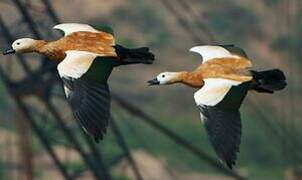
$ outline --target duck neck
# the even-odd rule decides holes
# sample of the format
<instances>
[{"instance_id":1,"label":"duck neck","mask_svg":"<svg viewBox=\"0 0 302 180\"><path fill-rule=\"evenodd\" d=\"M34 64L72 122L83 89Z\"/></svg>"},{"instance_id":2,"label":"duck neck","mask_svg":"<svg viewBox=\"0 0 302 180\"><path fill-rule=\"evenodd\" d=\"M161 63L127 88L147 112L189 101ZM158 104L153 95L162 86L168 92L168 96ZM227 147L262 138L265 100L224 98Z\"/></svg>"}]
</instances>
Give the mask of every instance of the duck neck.
<instances>
[{"instance_id":1,"label":"duck neck","mask_svg":"<svg viewBox=\"0 0 302 180\"><path fill-rule=\"evenodd\" d=\"M61 61L65 58L66 55L65 54L62 50L56 47L56 43L55 45L54 42L47 42L43 40L38 40L37 44L36 44L34 52L47 56L49 59L60 62Z\"/></svg>"},{"instance_id":2,"label":"duck neck","mask_svg":"<svg viewBox=\"0 0 302 180\"><path fill-rule=\"evenodd\" d=\"M198 88L202 87L203 82L202 79L201 75L197 73L193 72L189 72L185 71L184 72L180 72L180 80L179 82L186 85L191 87Z\"/></svg>"},{"instance_id":3,"label":"duck neck","mask_svg":"<svg viewBox=\"0 0 302 180\"><path fill-rule=\"evenodd\" d=\"M42 52L44 48L47 43L46 41L42 40L36 40L35 45L34 45L32 50L33 52L42 53Z\"/></svg>"},{"instance_id":4,"label":"duck neck","mask_svg":"<svg viewBox=\"0 0 302 180\"><path fill-rule=\"evenodd\" d=\"M170 83L172 84L177 83L183 83L183 82L186 78L188 76L188 72L184 71L180 71L182 72L174 72L176 73L176 77L175 75L173 79Z\"/></svg>"}]
</instances>

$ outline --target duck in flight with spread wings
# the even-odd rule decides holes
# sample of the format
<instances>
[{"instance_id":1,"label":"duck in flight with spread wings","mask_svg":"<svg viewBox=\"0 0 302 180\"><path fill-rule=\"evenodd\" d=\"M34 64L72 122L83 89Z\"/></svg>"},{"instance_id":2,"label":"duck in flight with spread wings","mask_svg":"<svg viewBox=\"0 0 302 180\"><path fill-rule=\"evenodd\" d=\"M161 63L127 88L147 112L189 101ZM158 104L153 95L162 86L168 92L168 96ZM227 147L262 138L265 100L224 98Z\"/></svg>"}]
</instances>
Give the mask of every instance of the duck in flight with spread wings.
<instances>
[{"instance_id":1,"label":"duck in flight with spread wings","mask_svg":"<svg viewBox=\"0 0 302 180\"><path fill-rule=\"evenodd\" d=\"M35 52L46 56L49 58L58 62L57 70L63 82L64 86L65 94L70 105L75 118L81 125L85 131L94 138L96 142L102 139L108 125L110 114L110 95L107 81L113 68L122 65L142 63L145 64L152 64L154 60L154 55L149 50L149 48L145 47L134 49L129 49L115 43L113 33L98 30L89 25L85 24L65 23L53 27L64 32L64 37L52 42L47 42L43 40L36 40L28 38L19 39L13 42L12 47L3 52L4 55L15 53L26 53Z\"/></svg>"},{"instance_id":2,"label":"duck in flight with spread wings","mask_svg":"<svg viewBox=\"0 0 302 180\"><path fill-rule=\"evenodd\" d=\"M219 158L230 168L232 168L237 158L236 153L239 152L239 147L241 139L241 122L239 109L248 91L253 90L262 93L272 93L284 89L286 85L286 80L282 71L278 69L274 69L261 72L250 70L252 65L244 51L240 48L233 45L220 45L214 46L211 45L207 46L197 46L190 49L190 51L198 53L202 56L203 63L191 72L184 71L180 72L162 72L154 79L147 82L151 85L165 85L177 83L182 83L194 88L200 88L194 95L195 101L200 112L201 119L204 124L209 138Z\"/></svg>"}]
</instances>

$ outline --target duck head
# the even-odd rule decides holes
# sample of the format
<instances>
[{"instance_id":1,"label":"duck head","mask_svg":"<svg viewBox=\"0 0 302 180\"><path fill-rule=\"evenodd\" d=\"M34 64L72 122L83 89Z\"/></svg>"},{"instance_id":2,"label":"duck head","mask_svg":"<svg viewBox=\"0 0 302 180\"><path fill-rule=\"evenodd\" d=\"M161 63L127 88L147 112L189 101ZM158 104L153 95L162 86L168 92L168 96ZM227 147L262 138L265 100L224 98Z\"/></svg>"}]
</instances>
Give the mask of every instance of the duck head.
<instances>
[{"instance_id":1,"label":"duck head","mask_svg":"<svg viewBox=\"0 0 302 180\"><path fill-rule=\"evenodd\" d=\"M25 53L34 52L39 44L40 44L40 42L39 40L35 40L30 38L21 38L16 40L12 43L11 47L3 51L3 55L11 54L16 53Z\"/></svg>"},{"instance_id":2,"label":"duck head","mask_svg":"<svg viewBox=\"0 0 302 180\"><path fill-rule=\"evenodd\" d=\"M156 76L157 77L153 79L148 81L148 82L150 86L155 85L166 85L176 83L181 81L181 78L182 72L163 72Z\"/></svg>"}]
</instances>

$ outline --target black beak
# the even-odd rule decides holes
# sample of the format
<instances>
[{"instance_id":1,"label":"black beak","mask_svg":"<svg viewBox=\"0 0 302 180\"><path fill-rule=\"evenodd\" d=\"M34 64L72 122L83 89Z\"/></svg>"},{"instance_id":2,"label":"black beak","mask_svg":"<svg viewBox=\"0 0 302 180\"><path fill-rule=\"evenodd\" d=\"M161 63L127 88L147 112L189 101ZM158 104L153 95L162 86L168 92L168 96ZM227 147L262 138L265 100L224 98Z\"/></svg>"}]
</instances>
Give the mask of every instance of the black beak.
<instances>
[{"instance_id":1,"label":"black beak","mask_svg":"<svg viewBox=\"0 0 302 180\"><path fill-rule=\"evenodd\" d=\"M10 48L6 49L4 52L3 50L3 55L5 55L12 54L16 52L14 49Z\"/></svg>"},{"instance_id":2,"label":"black beak","mask_svg":"<svg viewBox=\"0 0 302 180\"><path fill-rule=\"evenodd\" d=\"M150 86L155 85L159 85L160 83L157 79L156 77L155 79L153 79L148 81L149 85Z\"/></svg>"}]
</instances>

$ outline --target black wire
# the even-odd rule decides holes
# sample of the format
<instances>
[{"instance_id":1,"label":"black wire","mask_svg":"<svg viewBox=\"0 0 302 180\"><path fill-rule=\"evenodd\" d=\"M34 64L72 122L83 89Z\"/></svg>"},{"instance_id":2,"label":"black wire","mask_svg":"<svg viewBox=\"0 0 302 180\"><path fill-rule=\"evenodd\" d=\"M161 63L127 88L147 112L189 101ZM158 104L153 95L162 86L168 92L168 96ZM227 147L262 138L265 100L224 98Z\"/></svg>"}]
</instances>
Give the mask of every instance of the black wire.
<instances>
[{"instance_id":1,"label":"black wire","mask_svg":"<svg viewBox=\"0 0 302 180\"><path fill-rule=\"evenodd\" d=\"M121 148L124 152L133 170L134 174L136 178L136 180L143 180L142 174L141 173L135 160L132 155L130 151L130 149L127 144L119 128L116 123L114 118L112 116L111 119L110 127L112 130L112 131L116 138L117 142Z\"/></svg>"}]
</instances>

